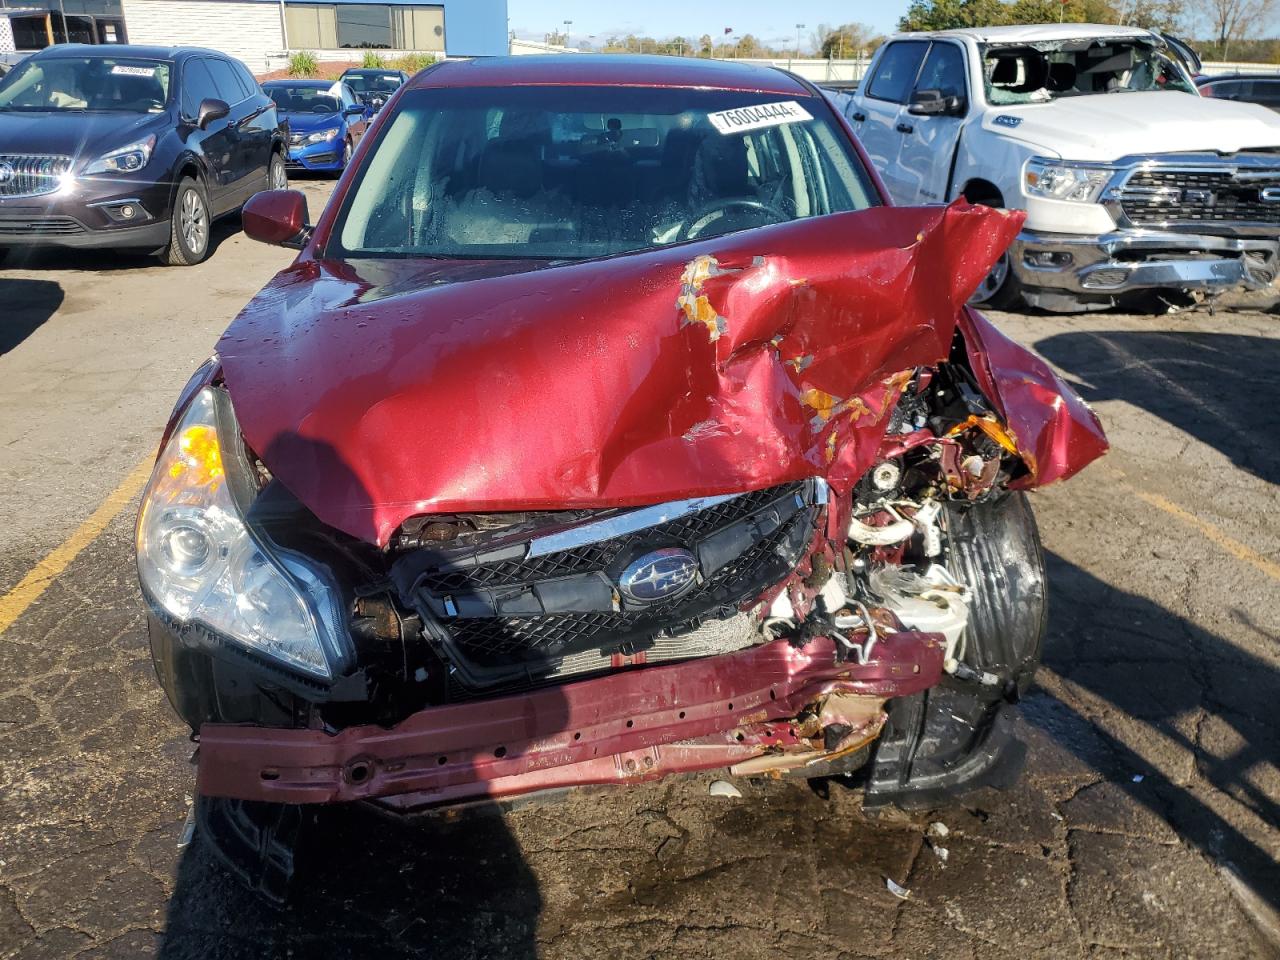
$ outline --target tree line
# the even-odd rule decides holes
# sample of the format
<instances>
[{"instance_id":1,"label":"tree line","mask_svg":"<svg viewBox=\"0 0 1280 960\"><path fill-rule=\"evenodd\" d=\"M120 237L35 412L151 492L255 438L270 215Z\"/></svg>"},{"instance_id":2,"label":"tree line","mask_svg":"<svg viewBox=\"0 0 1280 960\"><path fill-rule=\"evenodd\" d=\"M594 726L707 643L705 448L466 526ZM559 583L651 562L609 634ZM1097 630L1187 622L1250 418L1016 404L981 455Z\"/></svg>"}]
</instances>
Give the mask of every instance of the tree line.
<instances>
[{"instance_id":1,"label":"tree line","mask_svg":"<svg viewBox=\"0 0 1280 960\"><path fill-rule=\"evenodd\" d=\"M1188 39L1205 60L1280 63L1280 0L913 0L897 26L904 31L924 31L1017 24L1067 22L1118 24L1151 28ZM729 27L719 36L657 38L631 35L576 41L578 48L610 53L638 53L710 58L760 58L781 59L793 56L850 59L869 56L886 39L864 24L854 22L838 25L820 24L809 36L765 41L749 33L738 36ZM550 33L545 38L550 44L566 44L569 38L564 33Z\"/></svg>"}]
</instances>

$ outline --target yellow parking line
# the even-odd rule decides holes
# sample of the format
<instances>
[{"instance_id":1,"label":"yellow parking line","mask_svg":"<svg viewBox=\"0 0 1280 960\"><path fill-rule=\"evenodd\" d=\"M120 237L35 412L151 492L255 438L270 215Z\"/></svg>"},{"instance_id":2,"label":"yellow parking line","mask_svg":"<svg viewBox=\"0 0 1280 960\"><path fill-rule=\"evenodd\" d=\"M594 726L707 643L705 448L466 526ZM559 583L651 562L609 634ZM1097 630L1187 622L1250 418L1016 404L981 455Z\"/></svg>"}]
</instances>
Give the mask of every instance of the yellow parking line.
<instances>
[{"instance_id":1,"label":"yellow parking line","mask_svg":"<svg viewBox=\"0 0 1280 960\"><path fill-rule=\"evenodd\" d=\"M1274 580L1280 581L1280 564L1275 563L1243 544L1229 536L1212 524L1189 512L1161 495L1143 491L1135 491L1138 498L1189 525L1197 529L1201 534L1237 559L1249 564Z\"/></svg>"},{"instance_id":2,"label":"yellow parking line","mask_svg":"<svg viewBox=\"0 0 1280 960\"><path fill-rule=\"evenodd\" d=\"M0 598L0 632L4 631L38 599L58 575L62 573L83 549L91 543L122 510L132 502L148 479L153 465L153 458L148 458L130 472L93 513L62 543L36 564L15 587Z\"/></svg>"}]
</instances>

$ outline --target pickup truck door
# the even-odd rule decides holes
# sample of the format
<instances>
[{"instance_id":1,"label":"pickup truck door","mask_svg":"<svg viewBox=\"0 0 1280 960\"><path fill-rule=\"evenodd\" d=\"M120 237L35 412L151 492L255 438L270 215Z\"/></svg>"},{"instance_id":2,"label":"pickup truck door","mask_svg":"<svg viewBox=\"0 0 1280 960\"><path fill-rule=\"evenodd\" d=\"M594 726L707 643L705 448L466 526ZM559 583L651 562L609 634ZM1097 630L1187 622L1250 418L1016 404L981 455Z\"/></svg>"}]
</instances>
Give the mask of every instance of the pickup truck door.
<instances>
[{"instance_id":1,"label":"pickup truck door","mask_svg":"<svg viewBox=\"0 0 1280 960\"><path fill-rule=\"evenodd\" d=\"M915 205L948 202L953 157L971 98L967 89L964 49L957 43L939 40L932 43L914 85L913 92L896 125L901 141L898 163L900 170L894 198L900 203ZM923 115L911 113L911 103L918 94L926 91L939 93L944 97L959 97L960 108L948 114Z\"/></svg>"},{"instance_id":2,"label":"pickup truck door","mask_svg":"<svg viewBox=\"0 0 1280 960\"><path fill-rule=\"evenodd\" d=\"M910 177L903 177L899 159L904 136L899 127L913 119L906 117L905 106L930 45L927 40L902 40L888 43L871 68L871 75L853 99L848 117L854 130L895 203L911 203Z\"/></svg>"}]
</instances>

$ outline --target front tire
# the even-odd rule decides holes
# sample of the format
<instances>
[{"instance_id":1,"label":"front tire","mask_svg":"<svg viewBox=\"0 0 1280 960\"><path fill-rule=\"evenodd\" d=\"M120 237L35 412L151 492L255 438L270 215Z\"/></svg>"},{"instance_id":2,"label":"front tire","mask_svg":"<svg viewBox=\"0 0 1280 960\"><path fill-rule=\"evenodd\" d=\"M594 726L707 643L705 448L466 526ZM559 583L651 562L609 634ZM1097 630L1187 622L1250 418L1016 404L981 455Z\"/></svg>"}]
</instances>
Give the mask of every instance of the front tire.
<instances>
[{"instance_id":1,"label":"front tire","mask_svg":"<svg viewBox=\"0 0 1280 960\"><path fill-rule=\"evenodd\" d=\"M206 192L199 182L186 176L180 181L175 197L171 220L171 236L169 245L161 254L162 261L169 266L190 266L202 262L208 254L212 218Z\"/></svg>"},{"instance_id":2,"label":"front tire","mask_svg":"<svg viewBox=\"0 0 1280 960\"><path fill-rule=\"evenodd\" d=\"M1023 304L1022 285L1014 272L1010 253L1006 250L968 300L969 305L983 309L998 310L1006 310L1015 309Z\"/></svg>"},{"instance_id":3,"label":"front tire","mask_svg":"<svg viewBox=\"0 0 1280 960\"><path fill-rule=\"evenodd\" d=\"M889 719L876 746L863 805L871 810L891 803L907 810L946 803L983 786L1008 787L1016 780L1025 758L1025 747L1013 734L1008 705L1029 687L1040 660L1047 619L1047 594L1041 542L1026 494L1016 492L988 502L946 508L947 560L951 571L970 586L971 595L963 661L975 671L993 674L999 682L989 685L946 675L939 685L917 694L892 700L888 706Z\"/></svg>"},{"instance_id":4,"label":"front tire","mask_svg":"<svg viewBox=\"0 0 1280 960\"><path fill-rule=\"evenodd\" d=\"M353 149L350 139L344 141L340 167L335 173L335 178L340 178L347 168L351 160Z\"/></svg>"}]
</instances>

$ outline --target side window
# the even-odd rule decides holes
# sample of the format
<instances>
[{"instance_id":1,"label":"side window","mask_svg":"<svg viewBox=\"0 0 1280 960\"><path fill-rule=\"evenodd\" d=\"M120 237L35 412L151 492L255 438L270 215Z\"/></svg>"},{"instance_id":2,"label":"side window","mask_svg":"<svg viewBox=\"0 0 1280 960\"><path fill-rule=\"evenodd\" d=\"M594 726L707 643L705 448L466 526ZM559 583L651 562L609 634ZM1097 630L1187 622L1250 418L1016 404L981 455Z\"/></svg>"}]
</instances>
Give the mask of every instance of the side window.
<instances>
[{"instance_id":1,"label":"side window","mask_svg":"<svg viewBox=\"0 0 1280 960\"><path fill-rule=\"evenodd\" d=\"M1280 80L1259 79L1252 81L1252 95L1255 101L1276 110L1280 110Z\"/></svg>"},{"instance_id":2,"label":"side window","mask_svg":"<svg viewBox=\"0 0 1280 960\"><path fill-rule=\"evenodd\" d=\"M890 45L882 57L868 89L868 95L873 98L892 102L905 103L913 86L922 61L929 46L928 41L900 41Z\"/></svg>"},{"instance_id":3,"label":"side window","mask_svg":"<svg viewBox=\"0 0 1280 960\"><path fill-rule=\"evenodd\" d=\"M356 105L357 101L349 85L342 83L340 88L342 96L342 104L344 108Z\"/></svg>"},{"instance_id":4,"label":"side window","mask_svg":"<svg viewBox=\"0 0 1280 960\"><path fill-rule=\"evenodd\" d=\"M943 96L964 96L968 90L965 80L965 64L963 54L960 48L953 44L940 42L932 44L914 88L914 90L940 90Z\"/></svg>"},{"instance_id":5,"label":"side window","mask_svg":"<svg viewBox=\"0 0 1280 960\"><path fill-rule=\"evenodd\" d=\"M249 97L261 92L256 80L246 66L241 62L237 60L232 60L230 62L236 74L240 79L242 84L248 92Z\"/></svg>"},{"instance_id":6,"label":"side window","mask_svg":"<svg viewBox=\"0 0 1280 960\"><path fill-rule=\"evenodd\" d=\"M206 66L207 60L200 58L187 60L183 70L181 103L183 115L193 119L197 117L200 103L205 99L219 97L216 88Z\"/></svg>"},{"instance_id":7,"label":"side window","mask_svg":"<svg viewBox=\"0 0 1280 960\"><path fill-rule=\"evenodd\" d=\"M212 77L219 98L231 105L237 104L245 100L249 95L242 82L227 60L208 58L204 62Z\"/></svg>"}]
</instances>

